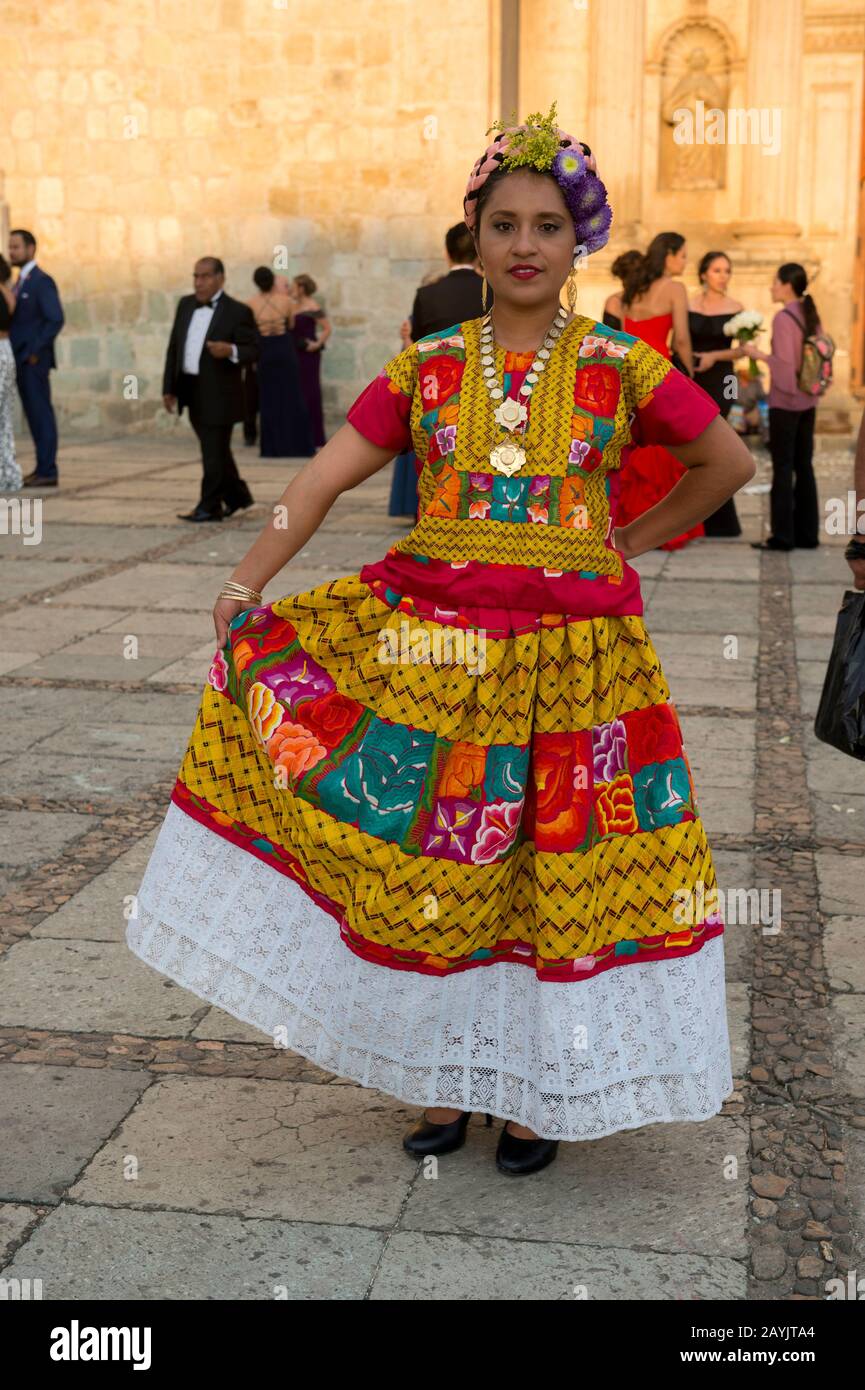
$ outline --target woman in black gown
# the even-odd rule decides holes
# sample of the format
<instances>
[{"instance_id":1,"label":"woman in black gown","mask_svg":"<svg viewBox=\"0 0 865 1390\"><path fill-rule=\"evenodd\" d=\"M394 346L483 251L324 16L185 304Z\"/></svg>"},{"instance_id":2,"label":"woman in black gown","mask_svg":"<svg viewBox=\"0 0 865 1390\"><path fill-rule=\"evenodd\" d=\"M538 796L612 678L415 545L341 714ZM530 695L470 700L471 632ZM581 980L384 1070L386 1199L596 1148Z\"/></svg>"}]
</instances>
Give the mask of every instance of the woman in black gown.
<instances>
[{"instance_id":1,"label":"woman in black gown","mask_svg":"<svg viewBox=\"0 0 865 1390\"><path fill-rule=\"evenodd\" d=\"M723 331L724 324L744 306L728 295L727 291L732 271L731 262L724 252L710 251L703 256L698 269L701 291L691 299L689 306L689 327L695 359L695 380L718 404L722 416L725 420L735 399L737 385L733 364L743 353ZM731 537L741 535L742 529L732 496L703 521L706 537Z\"/></svg>"},{"instance_id":2,"label":"woman in black gown","mask_svg":"<svg viewBox=\"0 0 865 1390\"><path fill-rule=\"evenodd\" d=\"M298 358L293 333L295 316L294 303L290 296L275 290L275 276L270 268L263 266L254 270L253 279L260 292L249 301L258 329L259 358L256 365L260 416L260 456L265 458L310 457L315 453L311 424L302 394Z\"/></svg>"}]
</instances>

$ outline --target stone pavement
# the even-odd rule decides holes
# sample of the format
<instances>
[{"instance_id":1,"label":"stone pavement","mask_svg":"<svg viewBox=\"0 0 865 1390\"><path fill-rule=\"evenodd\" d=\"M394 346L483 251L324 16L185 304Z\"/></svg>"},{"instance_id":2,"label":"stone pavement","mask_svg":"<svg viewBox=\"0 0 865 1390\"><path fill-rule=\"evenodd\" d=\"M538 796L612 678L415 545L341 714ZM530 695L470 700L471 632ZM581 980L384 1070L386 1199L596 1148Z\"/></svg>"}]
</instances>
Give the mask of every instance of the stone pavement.
<instances>
[{"instance_id":1,"label":"stone pavement","mask_svg":"<svg viewBox=\"0 0 865 1390\"><path fill-rule=\"evenodd\" d=\"M219 527L187 528L174 517L196 499L200 466L189 433L171 439L138 437L67 445L61 452L62 489L44 499L42 543L0 535L0 671L6 736L0 749L0 1108L6 1136L0 1161L0 1277L41 1278L44 1299L571 1299L580 1285L593 1300L824 1298L827 1278L865 1264L865 950L862 850L865 839L865 768L815 740L812 725L840 599L850 580L840 536L813 553L759 554L748 547L767 511L764 490L738 497L746 537L641 557L647 621L677 704L726 908L728 996L737 1088L720 1115L700 1124L653 1126L562 1148L552 1168L515 1183L492 1165L496 1135L475 1118L466 1148L441 1160L433 1181L399 1147L415 1110L328 1074L146 968L126 947L124 910L137 887L191 729L214 643L209 611L220 582L251 542L295 465L240 452L259 507ZM385 516L390 469L339 500L316 536L265 594L271 599L356 570L408 529ZM846 496L853 458L843 441L818 457L822 496ZM764 454L756 485L769 478Z\"/></svg>"}]
</instances>

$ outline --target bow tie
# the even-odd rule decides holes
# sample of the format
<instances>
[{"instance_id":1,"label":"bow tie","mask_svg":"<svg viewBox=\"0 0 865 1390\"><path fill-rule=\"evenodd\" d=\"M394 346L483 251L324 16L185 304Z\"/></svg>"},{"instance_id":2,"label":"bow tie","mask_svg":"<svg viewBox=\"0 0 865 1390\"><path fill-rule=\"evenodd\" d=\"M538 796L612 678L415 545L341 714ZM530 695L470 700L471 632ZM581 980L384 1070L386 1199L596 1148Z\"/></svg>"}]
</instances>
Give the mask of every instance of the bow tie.
<instances>
[{"instance_id":1,"label":"bow tie","mask_svg":"<svg viewBox=\"0 0 865 1390\"><path fill-rule=\"evenodd\" d=\"M214 308L218 300L214 299L215 300L209 300L197 303L196 308Z\"/></svg>"}]
</instances>

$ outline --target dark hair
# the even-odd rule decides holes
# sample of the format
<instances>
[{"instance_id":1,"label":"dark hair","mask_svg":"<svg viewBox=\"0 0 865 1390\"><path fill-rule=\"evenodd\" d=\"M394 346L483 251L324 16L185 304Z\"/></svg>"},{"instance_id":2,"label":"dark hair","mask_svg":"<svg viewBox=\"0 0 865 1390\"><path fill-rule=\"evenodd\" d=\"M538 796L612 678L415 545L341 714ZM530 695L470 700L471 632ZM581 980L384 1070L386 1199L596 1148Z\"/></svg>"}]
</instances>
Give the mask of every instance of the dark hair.
<instances>
[{"instance_id":1,"label":"dark hair","mask_svg":"<svg viewBox=\"0 0 865 1390\"><path fill-rule=\"evenodd\" d=\"M22 228L17 228L10 231L10 236L20 236L26 244L30 246L32 250L36 250L36 239L30 231Z\"/></svg>"},{"instance_id":2,"label":"dark hair","mask_svg":"<svg viewBox=\"0 0 865 1390\"><path fill-rule=\"evenodd\" d=\"M199 262L210 262L211 273L221 275L225 275L225 268L221 259L211 255L206 255L199 258Z\"/></svg>"},{"instance_id":3,"label":"dark hair","mask_svg":"<svg viewBox=\"0 0 865 1390\"><path fill-rule=\"evenodd\" d=\"M473 239L465 222L463 221L449 228L445 237L445 246L449 258L456 263L468 264L476 259L476 252Z\"/></svg>"},{"instance_id":4,"label":"dark hair","mask_svg":"<svg viewBox=\"0 0 865 1390\"><path fill-rule=\"evenodd\" d=\"M4 257L0 253L0 284L5 284L11 278L11 267Z\"/></svg>"},{"instance_id":5,"label":"dark hair","mask_svg":"<svg viewBox=\"0 0 865 1390\"><path fill-rule=\"evenodd\" d=\"M725 259L732 269L732 263L729 256L724 251L709 251L704 254L699 263L698 270L698 279L702 283L703 278L711 264L717 259L721 258Z\"/></svg>"},{"instance_id":6,"label":"dark hair","mask_svg":"<svg viewBox=\"0 0 865 1390\"><path fill-rule=\"evenodd\" d=\"M315 292L317 287L316 283L309 274L301 273L294 277L294 282L298 284L303 292L308 296L312 296Z\"/></svg>"},{"instance_id":7,"label":"dark hair","mask_svg":"<svg viewBox=\"0 0 865 1390\"><path fill-rule=\"evenodd\" d=\"M253 280L257 287L264 292L270 291L274 285L275 277L273 270L266 266L259 266L253 273Z\"/></svg>"},{"instance_id":8,"label":"dark hair","mask_svg":"<svg viewBox=\"0 0 865 1390\"><path fill-rule=\"evenodd\" d=\"M654 237L647 251L625 280L622 300L624 307L630 305L634 299L645 293L654 282L663 275L667 254L677 254L685 244L685 238L680 234L673 232L663 232Z\"/></svg>"},{"instance_id":9,"label":"dark hair","mask_svg":"<svg viewBox=\"0 0 865 1390\"><path fill-rule=\"evenodd\" d=\"M475 224L474 239L477 247L483 209L497 183L513 172L521 172L522 170L512 170L499 167L485 181L478 192L475 204ZM529 166L522 167L528 167L530 171L550 179L555 183L554 175L549 171L534 170ZM583 142L579 142L581 149L586 156L592 155L590 147ZM592 177L597 177L592 170L588 170Z\"/></svg>"},{"instance_id":10,"label":"dark hair","mask_svg":"<svg viewBox=\"0 0 865 1390\"><path fill-rule=\"evenodd\" d=\"M820 321L814 300L806 291L808 280L807 274L803 266L798 263L785 263L778 268L777 277L782 284L790 284L794 292L801 300L804 318L804 336L808 337L815 333Z\"/></svg>"},{"instance_id":11,"label":"dark hair","mask_svg":"<svg viewBox=\"0 0 865 1390\"><path fill-rule=\"evenodd\" d=\"M624 283L629 275L633 274L637 267L642 261L643 257L640 251L633 249L619 254L611 264L611 271L613 275Z\"/></svg>"}]
</instances>

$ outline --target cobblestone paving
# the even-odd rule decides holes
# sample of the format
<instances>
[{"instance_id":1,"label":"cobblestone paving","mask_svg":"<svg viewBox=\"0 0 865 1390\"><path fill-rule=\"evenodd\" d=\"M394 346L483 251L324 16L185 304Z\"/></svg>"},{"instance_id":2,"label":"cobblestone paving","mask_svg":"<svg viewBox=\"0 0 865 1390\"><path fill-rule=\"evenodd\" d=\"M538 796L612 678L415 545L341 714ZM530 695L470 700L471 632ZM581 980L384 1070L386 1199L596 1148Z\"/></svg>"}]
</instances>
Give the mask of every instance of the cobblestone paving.
<instances>
[{"instance_id":1,"label":"cobblestone paving","mask_svg":"<svg viewBox=\"0 0 865 1390\"><path fill-rule=\"evenodd\" d=\"M466 1148L442 1160L434 1182L399 1147L414 1113L397 1101L330 1075L149 970L126 949L124 907L137 888L194 718L213 643L209 612L218 584L247 547L295 466L241 455L258 507L218 527L186 528L174 516L196 500L199 467L188 435L173 440L140 438L67 446L61 454L62 489L44 499L41 544L0 534L0 674L6 733L0 752L0 1105L7 1137L0 1160L0 1275L42 1278L45 1298L564 1299L583 1285L592 1299L823 1299L828 1278L865 1266L865 1065L863 1061L865 776L861 765L818 743L812 728L839 602L850 580L841 537L827 537L818 552L754 553L746 543L765 527L766 491L739 494L745 537L640 558L647 622L677 703L726 907L728 996L736 1087L720 1115L698 1125L652 1126L561 1149L556 1165L517 1184L495 1172L495 1135L474 1119ZM386 516L388 469L339 501L311 542L266 592L268 599L356 570L408 529ZM829 440L817 459L822 497L845 496L852 480L849 444ZM769 481L763 454L756 488Z\"/></svg>"}]
</instances>

